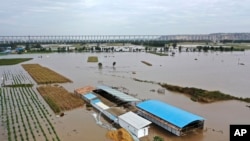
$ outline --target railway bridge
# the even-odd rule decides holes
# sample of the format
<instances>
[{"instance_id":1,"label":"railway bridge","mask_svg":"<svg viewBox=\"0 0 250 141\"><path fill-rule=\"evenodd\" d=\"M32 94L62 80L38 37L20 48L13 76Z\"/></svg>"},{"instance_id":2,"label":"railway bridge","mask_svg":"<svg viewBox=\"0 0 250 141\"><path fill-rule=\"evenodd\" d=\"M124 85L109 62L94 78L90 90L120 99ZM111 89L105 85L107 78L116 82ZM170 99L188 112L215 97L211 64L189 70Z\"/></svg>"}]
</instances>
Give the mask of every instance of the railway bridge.
<instances>
[{"instance_id":1,"label":"railway bridge","mask_svg":"<svg viewBox=\"0 0 250 141\"><path fill-rule=\"evenodd\" d=\"M31 35L25 36L1 36L0 34L0 44L10 44L14 43L18 44L35 43L87 43L92 43L113 42L141 42L162 41L213 41L230 40L234 41L235 40L250 40L250 33L214 33L212 34L207 34L179 35L35 35L29 36Z\"/></svg>"}]
</instances>

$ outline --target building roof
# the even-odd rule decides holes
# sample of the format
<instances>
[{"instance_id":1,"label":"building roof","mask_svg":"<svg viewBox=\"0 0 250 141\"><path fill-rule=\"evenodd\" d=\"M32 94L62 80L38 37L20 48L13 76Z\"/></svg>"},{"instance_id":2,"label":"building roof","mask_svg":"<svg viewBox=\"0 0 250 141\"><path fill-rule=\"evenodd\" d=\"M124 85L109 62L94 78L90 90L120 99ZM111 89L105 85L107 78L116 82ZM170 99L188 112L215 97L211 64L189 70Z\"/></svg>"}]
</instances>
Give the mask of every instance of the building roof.
<instances>
[{"instance_id":1,"label":"building roof","mask_svg":"<svg viewBox=\"0 0 250 141\"><path fill-rule=\"evenodd\" d=\"M110 107L101 102L96 102L98 103L94 103L101 108L101 109L106 110L110 108Z\"/></svg>"},{"instance_id":2,"label":"building roof","mask_svg":"<svg viewBox=\"0 0 250 141\"><path fill-rule=\"evenodd\" d=\"M97 96L91 93L90 93L83 95L86 99L91 100L95 98L97 98Z\"/></svg>"},{"instance_id":3,"label":"building roof","mask_svg":"<svg viewBox=\"0 0 250 141\"><path fill-rule=\"evenodd\" d=\"M74 93L81 94L85 94L93 91L95 88L91 86L87 86L73 90L76 92Z\"/></svg>"},{"instance_id":4,"label":"building roof","mask_svg":"<svg viewBox=\"0 0 250 141\"><path fill-rule=\"evenodd\" d=\"M121 92L106 86L97 86L98 89L101 89L106 92L120 99L121 100L128 102L136 101L140 101L140 100L129 95L125 94Z\"/></svg>"},{"instance_id":5,"label":"building roof","mask_svg":"<svg viewBox=\"0 0 250 141\"><path fill-rule=\"evenodd\" d=\"M100 99L95 99L90 102L92 103L97 104L95 103L101 102Z\"/></svg>"},{"instance_id":6,"label":"building roof","mask_svg":"<svg viewBox=\"0 0 250 141\"><path fill-rule=\"evenodd\" d=\"M180 128L182 128L193 122L198 121L204 120L204 118L181 109L165 103L157 100L148 100L137 104L137 107L148 112L149 113L153 114L153 115L162 119Z\"/></svg>"},{"instance_id":7,"label":"building roof","mask_svg":"<svg viewBox=\"0 0 250 141\"><path fill-rule=\"evenodd\" d=\"M131 112L128 112L124 114L119 116L118 118L121 119L126 122L132 126L137 129L140 129L152 123L146 119L145 119L130 111Z\"/></svg>"}]
</instances>

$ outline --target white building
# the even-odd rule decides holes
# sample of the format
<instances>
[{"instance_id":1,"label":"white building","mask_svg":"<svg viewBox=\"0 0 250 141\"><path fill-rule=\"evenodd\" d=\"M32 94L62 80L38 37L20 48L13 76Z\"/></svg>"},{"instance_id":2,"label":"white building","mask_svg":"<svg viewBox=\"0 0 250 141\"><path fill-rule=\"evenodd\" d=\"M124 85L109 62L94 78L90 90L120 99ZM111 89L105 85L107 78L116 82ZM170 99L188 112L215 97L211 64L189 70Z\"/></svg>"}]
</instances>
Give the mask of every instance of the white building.
<instances>
[{"instance_id":1,"label":"white building","mask_svg":"<svg viewBox=\"0 0 250 141\"><path fill-rule=\"evenodd\" d=\"M143 137L148 135L149 131L148 133L149 126L147 125L151 124L151 122L143 118L132 112L128 112L122 115L118 116L118 122L120 126L131 132L131 133L139 138Z\"/></svg>"}]
</instances>

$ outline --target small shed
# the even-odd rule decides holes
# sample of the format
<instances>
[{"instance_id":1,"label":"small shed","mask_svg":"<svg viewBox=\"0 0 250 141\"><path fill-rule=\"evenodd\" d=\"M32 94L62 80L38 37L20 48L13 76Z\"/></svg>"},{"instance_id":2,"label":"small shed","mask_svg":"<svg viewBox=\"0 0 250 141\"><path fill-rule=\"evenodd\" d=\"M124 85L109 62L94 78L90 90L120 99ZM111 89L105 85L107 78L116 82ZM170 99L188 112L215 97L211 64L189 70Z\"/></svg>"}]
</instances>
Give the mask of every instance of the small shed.
<instances>
[{"instance_id":1,"label":"small shed","mask_svg":"<svg viewBox=\"0 0 250 141\"><path fill-rule=\"evenodd\" d=\"M86 93L88 94L82 95L82 98L86 101L90 103L92 100L97 99L97 96L91 93Z\"/></svg>"},{"instance_id":2,"label":"small shed","mask_svg":"<svg viewBox=\"0 0 250 141\"><path fill-rule=\"evenodd\" d=\"M132 112L128 112L122 115L118 116L118 121L119 125L129 131L133 134L139 138L143 137L148 135L149 131L148 133L149 126L147 125L151 124L151 122L143 118Z\"/></svg>"}]
</instances>

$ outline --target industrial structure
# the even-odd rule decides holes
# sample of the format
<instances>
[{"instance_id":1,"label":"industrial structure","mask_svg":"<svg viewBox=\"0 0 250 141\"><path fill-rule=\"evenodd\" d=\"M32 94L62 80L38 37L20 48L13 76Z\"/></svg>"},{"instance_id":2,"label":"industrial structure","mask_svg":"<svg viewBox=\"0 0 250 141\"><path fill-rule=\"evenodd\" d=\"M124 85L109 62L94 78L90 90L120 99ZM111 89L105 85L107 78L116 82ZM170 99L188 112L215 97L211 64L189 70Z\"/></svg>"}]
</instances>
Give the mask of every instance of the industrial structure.
<instances>
[{"instance_id":1,"label":"industrial structure","mask_svg":"<svg viewBox=\"0 0 250 141\"><path fill-rule=\"evenodd\" d=\"M150 100L142 101L136 98L126 94L107 86L97 86L93 92L82 94L82 91L93 87L88 86L77 90L81 93L82 98L91 105L102 114L106 116L109 120L115 123L124 128L132 134L138 138L149 135L149 124L153 123L178 136L182 136L188 133L197 129L204 129L204 123L205 119L202 117L186 111L168 104L161 101L155 100ZM110 106L101 101L104 100L105 102L105 99L115 104L115 106ZM112 109L116 111L114 112L111 108L125 109L123 108L127 109L122 113L117 111L117 109ZM130 105L134 109L126 108L126 105Z\"/></svg>"},{"instance_id":2,"label":"industrial structure","mask_svg":"<svg viewBox=\"0 0 250 141\"><path fill-rule=\"evenodd\" d=\"M196 129L203 129L204 125L204 118L203 118L199 116L188 112L181 109L165 103L157 100L148 100L137 104L138 112L139 115L145 118L159 126L174 134L178 136L182 136L187 134L187 133Z\"/></svg>"},{"instance_id":3,"label":"industrial structure","mask_svg":"<svg viewBox=\"0 0 250 141\"><path fill-rule=\"evenodd\" d=\"M137 138L140 138L144 136L147 136L149 132L148 133L149 126L148 126L151 122L145 119L130 111L125 113L121 115L114 114L111 109L114 107L110 107L104 103L93 93L88 93L83 95L82 94L82 98L97 110L101 113L98 114L98 118L100 118L100 115L103 115L111 121L119 125L119 126L124 128Z\"/></svg>"},{"instance_id":4,"label":"industrial structure","mask_svg":"<svg viewBox=\"0 0 250 141\"><path fill-rule=\"evenodd\" d=\"M119 91L106 86L97 86L96 90L93 91L96 93L97 93L113 102L115 102L118 106L120 105L129 104L133 105L137 104L140 100L132 96L131 96Z\"/></svg>"},{"instance_id":5,"label":"industrial structure","mask_svg":"<svg viewBox=\"0 0 250 141\"><path fill-rule=\"evenodd\" d=\"M189 34L179 35L50 35L46 36L42 35L30 36L0 36L0 44L8 44L15 43L19 44L34 43L39 43L43 44L50 43L87 43L108 42L140 42L161 41L211 41L232 40L250 40L250 33L215 33L211 34L193 34L187 35Z\"/></svg>"},{"instance_id":6,"label":"industrial structure","mask_svg":"<svg viewBox=\"0 0 250 141\"><path fill-rule=\"evenodd\" d=\"M117 116L109 112L108 110L110 107L103 103L97 96L92 93L89 93L82 96L82 98L90 104L97 110L101 112L101 114L103 114L110 120L116 123L118 123L118 119Z\"/></svg>"}]
</instances>

